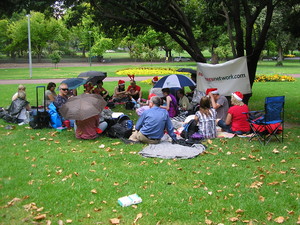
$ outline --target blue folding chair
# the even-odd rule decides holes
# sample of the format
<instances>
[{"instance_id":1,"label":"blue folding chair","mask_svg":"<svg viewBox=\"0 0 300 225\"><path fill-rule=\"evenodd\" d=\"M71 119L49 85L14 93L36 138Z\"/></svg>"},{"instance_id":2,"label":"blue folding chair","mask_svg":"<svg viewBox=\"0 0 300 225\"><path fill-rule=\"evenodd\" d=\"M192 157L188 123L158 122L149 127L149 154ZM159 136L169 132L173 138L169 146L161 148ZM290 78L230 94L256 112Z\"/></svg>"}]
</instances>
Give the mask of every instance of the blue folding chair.
<instances>
[{"instance_id":1,"label":"blue folding chair","mask_svg":"<svg viewBox=\"0 0 300 225\"><path fill-rule=\"evenodd\" d=\"M284 120L284 110L285 96L278 96L274 97L266 97L265 102L265 111L253 111L249 112L249 116L252 113L263 112L262 116L256 119L249 119L250 126L253 131L253 135L250 137L249 142L256 137L260 142L260 143L265 145L269 143L270 140L274 137L278 142L283 142ZM281 135L281 141L279 136Z\"/></svg>"}]
</instances>

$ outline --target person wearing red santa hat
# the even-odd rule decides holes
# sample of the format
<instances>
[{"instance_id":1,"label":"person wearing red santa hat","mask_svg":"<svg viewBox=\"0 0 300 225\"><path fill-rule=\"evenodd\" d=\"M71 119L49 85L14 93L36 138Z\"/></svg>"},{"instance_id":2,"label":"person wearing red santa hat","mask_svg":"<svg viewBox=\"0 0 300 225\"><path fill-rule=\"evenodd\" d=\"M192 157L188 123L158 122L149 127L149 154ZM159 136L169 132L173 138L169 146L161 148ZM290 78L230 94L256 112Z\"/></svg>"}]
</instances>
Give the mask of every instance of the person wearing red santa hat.
<instances>
[{"instance_id":1,"label":"person wearing red santa hat","mask_svg":"<svg viewBox=\"0 0 300 225\"><path fill-rule=\"evenodd\" d=\"M116 86L114 90L113 101L116 102L126 102L128 99L126 92L125 85L125 81L123 80L119 80L118 82L118 86Z\"/></svg>"},{"instance_id":2,"label":"person wearing red santa hat","mask_svg":"<svg viewBox=\"0 0 300 225\"><path fill-rule=\"evenodd\" d=\"M216 110L217 114L217 119L226 120L226 118L228 111L229 106L227 98L225 96L219 95L219 92L217 88L210 88L206 90L206 95L210 96L211 106Z\"/></svg>"},{"instance_id":3,"label":"person wearing red santa hat","mask_svg":"<svg viewBox=\"0 0 300 225\"><path fill-rule=\"evenodd\" d=\"M149 89L149 94L154 94L159 97L163 97L162 88L154 88L155 84L157 83L159 79L158 80L158 76L156 76L152 78L151 82L153 87Z\"/></svg>"},{"instance_id":4,"label":"person wearing red santa hat","mask_svg":"<svg viewBox=\"0 0 300 225\"><path fill-rule=\"evenodd\" d=\"M229 108L227 116L225 121L220 119L217 123L217 125L221 127L224 131L231 133L235 133L240 135L242 134L249 133L250 131L250 126L247 120L247 114L244 114L249 112L248 106L247 105L243 103L243 95L242 93L237 91L237 92L232 93L231 99L231 103L233 106Z\"/></svg>"}]
</instances>

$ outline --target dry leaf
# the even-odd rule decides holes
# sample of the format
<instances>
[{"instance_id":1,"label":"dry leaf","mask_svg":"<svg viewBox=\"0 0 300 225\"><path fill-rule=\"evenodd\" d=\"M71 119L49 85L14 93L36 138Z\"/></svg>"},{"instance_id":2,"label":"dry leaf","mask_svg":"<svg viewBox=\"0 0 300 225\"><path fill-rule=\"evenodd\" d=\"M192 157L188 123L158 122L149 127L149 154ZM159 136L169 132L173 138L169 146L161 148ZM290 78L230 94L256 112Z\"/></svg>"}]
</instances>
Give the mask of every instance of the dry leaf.
<instances>
[{"instance_id":1,"label":"dry leaf","mask_svg":"<svg viewBox=\"0 0 300 225\"><path fill-rule=\"evenodd\" d=\"M237 217L232 217L228 219L232 222L235 222L239 220Z\"/></svg>"},{"instance_id":2,"label":"dry leaf","mask_svg":"<svg viewBox=\"0 0 300 225\"><path fill-rule=\"evenodd\" d=\"M67 219L66 222L67 223L71 223L74 222L70 219Z\"/></svg>"},{"instance_id":3,"label":"dry leaf","mask_svg":"<svg viewBox=\"0 0 300 225\"><path fill-rule=\"evenodd\" d=\"M120 219L116 218L112 218L114 219L110 219L110 223L113 224L120 224Z\"/></svg>"},{"instance_id":4,"label":"dry leaf","mask_svg":"<svg viewBox=\"0 0 300 225\"><path fill-rule=\"evenodd\" d=\"M300 224L300 215L298 218L297 224Z\"/></svg>"},{"instance_id":5,"label":"dry leaf","mask_svg":"<svg viewBox=\"0 0 300 225\"><path fill-rule=\"evenodd\" d=\"M239 213L243 213L245 211L241 209L238 209L234 212Z\"/></svg>"},{"instance_id":6,"label":"dry leaf","mask_svg":"<svg viewBox=\"0 0 300 225\"><path fill-rule=\"evenodd\" d=\"M208 191L208 195L212 195L214 193L210 191L209 193Z\"/></svg>"},{"instance_id":7,"label":"dry leaf","mask_svg":"<svg viewBox=\"0 0 300 225\"><path fill-rule=\"evenodd\" d=\"M59 220L58 223L58 225L63 225L64 224L62 220Z\"/></svg>"},{"instance_id":8,"label":"dry leaf","mask_svg":"<svg viewBox=\"0 0 300 225\"><path fill-rule=\"evenodd\" d=\"M46 218L46 214L43 214L39 215L35 217L34 216L34 220L41 220Z\"/></svg>"},{"instance_id":9,"label":"dry leaf","mask_svg":"<svg viewBox=\"0 0 300 225\"><path fill-rule=\"evenodd\" d=\"M272 152L276 154L278 154L280 152L275 148Z\"/></svg>"},{"instance_id":10,"label":"dry leaf","mask_svg":"<svg viewBox=\"0 0 300 225\"><path fill-rule=\"evenodd\" d=\"M136 224L139 219L142 218L143 214L142 216L142 213L138 213L133 223L134 224Z\"/></svg>"},{"instance_id":11,"label":"dry leaf","mask_svg":"<svg viewBox=\"0 0 300 225\"><path fill-rule=\"evenodd\" d=\"M254 188L258 189L262 186L263 182L256 181L254 182L250 185L250 188Z\"/></svg>"},{"instance_id":12,"label":"dry leaf","mask_svg":"<svg viewBox=\"0 0 300 225\"><path fill-rule=\"evenodd\" d=\"M205 224L210 225L214 223L210 220L208 219L207 219L205 219Z\"/></svg>"},{"instance_id":13,"label":"dry leaf","mask_svg":"<svg viewBox=\"0 0 300 225\"><path fill-rule=\"evenodd\" d=\"M259 200L263 202L265 201L265 197L261 196L259 196Z\"/></svg>"},{"instance_id":14,"label":"dry leaf","mask_svg":"<svg viewBox=\"0 0 300 225\"><path fill-rule=\"evenodd\" d=\"M97 192L97 190L96 189L92 189L91 192L91 193L96 194Z\"/></svg>"},{"instance_id":15,"label":"dry leaf","mask_svg":"<svg viewBox=\"0 0 300 225\"><path fill-rule=\"evenodd\" d=\"M283 223L285 219L283 219L285 218L281 216L276 218L273 220L277 223Z\"/></svg>"}]
</instances>

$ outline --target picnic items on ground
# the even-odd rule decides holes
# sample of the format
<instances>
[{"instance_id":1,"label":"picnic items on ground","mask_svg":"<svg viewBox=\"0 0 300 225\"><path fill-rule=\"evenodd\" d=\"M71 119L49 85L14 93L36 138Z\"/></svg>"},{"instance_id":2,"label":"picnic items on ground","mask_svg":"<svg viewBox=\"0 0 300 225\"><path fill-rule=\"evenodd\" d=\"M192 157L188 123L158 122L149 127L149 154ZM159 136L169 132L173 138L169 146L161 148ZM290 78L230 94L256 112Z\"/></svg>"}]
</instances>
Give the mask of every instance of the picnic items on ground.
<instances>
[{"instance_id":1,"label":"picnic items on ground","mask_svg":"<svg viewBox=\"0 0 300 225\"><path fill-rule=\"evenodd\" d=\"M141 197L139 196L135 193L136 194L134 194L127 196L122 197L118 199L118 204L123 207L125 207L135 204L141 203L142 201Z\"/></svg>"}]
</instances>

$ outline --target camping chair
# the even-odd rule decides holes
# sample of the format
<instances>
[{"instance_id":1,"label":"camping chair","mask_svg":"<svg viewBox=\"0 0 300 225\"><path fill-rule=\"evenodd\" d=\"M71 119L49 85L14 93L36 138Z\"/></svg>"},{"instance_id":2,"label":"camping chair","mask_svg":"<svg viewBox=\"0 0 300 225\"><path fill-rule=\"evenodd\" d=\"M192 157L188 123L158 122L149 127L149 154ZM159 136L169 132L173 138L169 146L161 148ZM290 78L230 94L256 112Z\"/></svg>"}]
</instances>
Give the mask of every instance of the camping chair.
<instances>
[{"instance_id":1,"label":"camping chair","mask_svg":"<svg viewBox=\"0 0 300 225\"><path fill-rule=\"evenodd\" d=\"M285 96L279 96L275 97L266 97L265 102L265 111L255 111L249 112L249 115L252 113L263 112L262 116L256 119L254 119L249 116L249 120L250 126L253 131L253 135L249 139L250 142L253 138L257 138L260 142L260 143L266 145L273 137L280 142L284 142L283 141L284 115L284 108ZM279 137L281 133L281 141Z\"/></svg>"}]
</instances>

